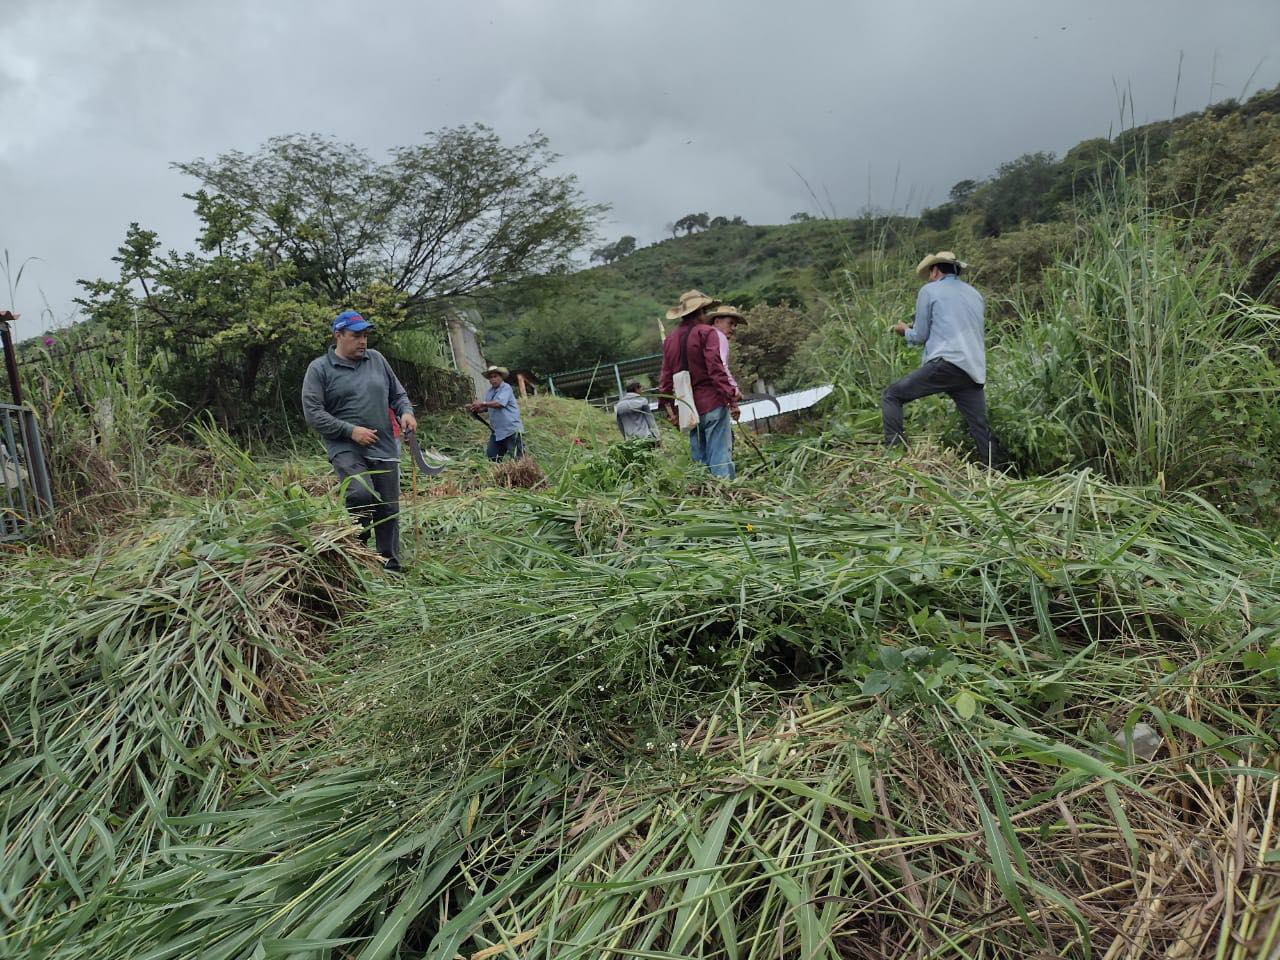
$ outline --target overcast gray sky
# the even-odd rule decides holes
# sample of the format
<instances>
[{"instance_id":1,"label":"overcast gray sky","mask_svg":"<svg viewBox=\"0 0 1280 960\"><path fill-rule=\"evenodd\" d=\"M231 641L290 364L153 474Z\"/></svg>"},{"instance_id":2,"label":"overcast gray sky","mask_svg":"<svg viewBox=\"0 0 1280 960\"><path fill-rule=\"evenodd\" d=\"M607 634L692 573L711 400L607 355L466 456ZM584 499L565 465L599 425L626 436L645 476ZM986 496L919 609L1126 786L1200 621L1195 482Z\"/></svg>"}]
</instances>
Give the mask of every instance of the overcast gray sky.
<instances>
[{"instance_id":1,"label":"overcast gray sky","mask_svg":"<svg viewBox=\"0 0 1280 960\"><path fill-rule=\"evenodd\" d=\"M1000 162L1037 149L1062 152L1083 138L1106 134L1121 123L1117 89L1132 90L1137 122L1170 116L1176 95L1179 113L1280 82L1280 3L1275 0L1081 0L1056 4L1011 0L765 2L761 0L419 0L216 0L0 0L0 251L8 250L13 270L32 257L14 298L23 337L42 329L42 293L59 325L70 317L77 278L115 275L110 260L130 220L159 231L165 246L188 247L195 222L181 193L194 185L167 165L232 149L252 150L273 134L319 131L380 151L441 127L480 120L511 141L542 129L590 199L613 206L603 236L636 235L643 244L664 236L664 225L689 212L745 216L752 223L782 222L799 209L817 212L796 170L843 216L870 203L912 212L943 200L954 181L989 175Z\"/></svg>"}]
</instances>

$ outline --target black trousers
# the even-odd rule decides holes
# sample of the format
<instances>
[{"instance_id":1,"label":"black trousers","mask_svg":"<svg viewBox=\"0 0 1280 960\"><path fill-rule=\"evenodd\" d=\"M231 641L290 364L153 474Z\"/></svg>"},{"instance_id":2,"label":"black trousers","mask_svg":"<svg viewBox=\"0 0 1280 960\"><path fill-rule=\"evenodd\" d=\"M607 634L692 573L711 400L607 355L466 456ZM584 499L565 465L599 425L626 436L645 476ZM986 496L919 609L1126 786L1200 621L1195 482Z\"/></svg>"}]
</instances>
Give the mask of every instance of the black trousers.
<instances>
[{"instance_id":1,"label":"black trousers","mask_svg":"<svg viewBox=\"0 0 1280 960\"><path fill-rule=\"evenodd\" d=\"M882 394L881 403L885 445L907 445L903 427L903 405L908 402L939 393L947 393L965 420L977 449L978 457L984 464L1000 466L1003 460L998 443L988 424L984 388L959 367L945 360L935 359L888 386Z\"/></svg>"},{"instance_id":2,"label":"black trousers","mask_svg":"<svg viewBox=\"0 0 1280 960\"><path fill-rule=\"evenodd\" d=\"M524 449L521 434L515 432L502 440L496 440L492 433L486 445L486 454L489 460L497 462L509 456L513 459L521 459L524 455Z\"/></svg>"},{"instance_id":3,"label":"black trousers","mask_svg":"<svg viewBox=\"0 0 1280 960\"><path fill-rule=\"evenodd\" d=\"M336 455L331 462L340 481L345 482L345 505L362 527L361 540L367 544L370 530L374 533L377 552L386 559L388 568L399 569L399 463L395 461L372 460L352 451L345 451Z\"/></svg>"}]
</instances>

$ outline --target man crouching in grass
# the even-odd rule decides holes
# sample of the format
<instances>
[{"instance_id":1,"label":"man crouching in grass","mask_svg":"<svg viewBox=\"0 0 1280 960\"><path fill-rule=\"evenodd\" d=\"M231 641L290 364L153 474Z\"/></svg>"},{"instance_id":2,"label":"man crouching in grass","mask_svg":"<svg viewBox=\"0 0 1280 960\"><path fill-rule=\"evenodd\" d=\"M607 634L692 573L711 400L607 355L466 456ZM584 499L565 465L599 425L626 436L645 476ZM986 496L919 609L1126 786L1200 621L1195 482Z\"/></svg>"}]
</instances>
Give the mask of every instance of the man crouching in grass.
<instances>
[{"instance_id":1,"label":"man crouching in grass","mask_svg":"<svg viewBox=\"0 0 1280 960\"><path fill-rule=\"evenodd\" d=\"M367 544L371 527L378 553L384 558L386 569L399 572L399 453L391 420L393 410L404 433L416 431L416 419L405 390L382 355L368 347L368 334L373 325L352 309L338 314L332 325L334 341L325 355L312 361L303 381L302 402L306 422L321 435L327 455L340 481L346 483L345 505L362 527L361 540Z\"/></svg>"}]
</instances>

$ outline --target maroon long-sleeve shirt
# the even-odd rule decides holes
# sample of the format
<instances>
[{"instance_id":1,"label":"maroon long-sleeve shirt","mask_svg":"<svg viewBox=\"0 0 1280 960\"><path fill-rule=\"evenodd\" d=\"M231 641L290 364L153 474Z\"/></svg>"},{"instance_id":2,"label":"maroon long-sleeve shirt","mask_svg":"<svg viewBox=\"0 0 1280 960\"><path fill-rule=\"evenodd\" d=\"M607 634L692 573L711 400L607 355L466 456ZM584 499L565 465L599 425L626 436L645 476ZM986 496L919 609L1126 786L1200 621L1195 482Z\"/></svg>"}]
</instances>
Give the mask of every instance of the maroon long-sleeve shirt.
<instances>
[{"instance_id":1,"label":"maroon long-sleeve shirt","mask_svg":"<svg viewBox=\"0 0 1280 960\"><path fill-rule=\"evenodd\" d=\"M668 395L672 393L674 374L684 368L681 363L681 340L688 331L686 354L696 410L700 416L719 407L730 405L737 394L721 356L719 343L714 326L687 319L668 334L663 344L663 356L659 386L660 393ZM674 405L672 401L664 399L660 402L665 409Z\"/></svg>"}]
</instances>

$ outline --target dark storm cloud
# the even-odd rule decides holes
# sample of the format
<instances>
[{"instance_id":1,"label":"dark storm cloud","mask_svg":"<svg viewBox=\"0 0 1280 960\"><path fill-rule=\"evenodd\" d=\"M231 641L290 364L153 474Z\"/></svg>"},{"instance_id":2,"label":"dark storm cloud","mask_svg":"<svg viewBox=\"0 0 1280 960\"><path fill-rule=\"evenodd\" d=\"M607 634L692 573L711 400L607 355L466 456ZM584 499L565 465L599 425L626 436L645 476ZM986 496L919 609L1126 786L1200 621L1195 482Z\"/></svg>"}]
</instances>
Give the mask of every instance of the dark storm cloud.
<instances>
[{"instance_id":1,"label":"dark storm cloud","mask_svg":"<svg viewBox=\"0 0 1280 960\"><path fill-rule=\"evenodd\" d=\"M0 76L0 244L15 261L35 256L16 297L25 336L38 332L42 290L57 321L68 315L76 277L111 274L110 258L131 219L157 230L168 245L184 246L193 234L185 181L168 163L258 145L272 134L317 130L379 151L445 125L484 121L512 140L542 129L592 200L613 204L605 235L635 234L643 243L662 237L666 223L694 210L777 223L799 209L818 212L797 171L840 216L867 205L912 210L941 201L954 181L989 175L999 163L1035 149L1057 151L1121 126L1121 101L1132 95L1136 122L1170 116L1182 56L1178 109L1187 110L1280 81L1280 62L1265 59L1280 37L1280 4L1265 0L1212 5L1192 2L979 3L695 2L371 2L93 2L89 0L2 0Z\"/></svg>"}]
</instances>

